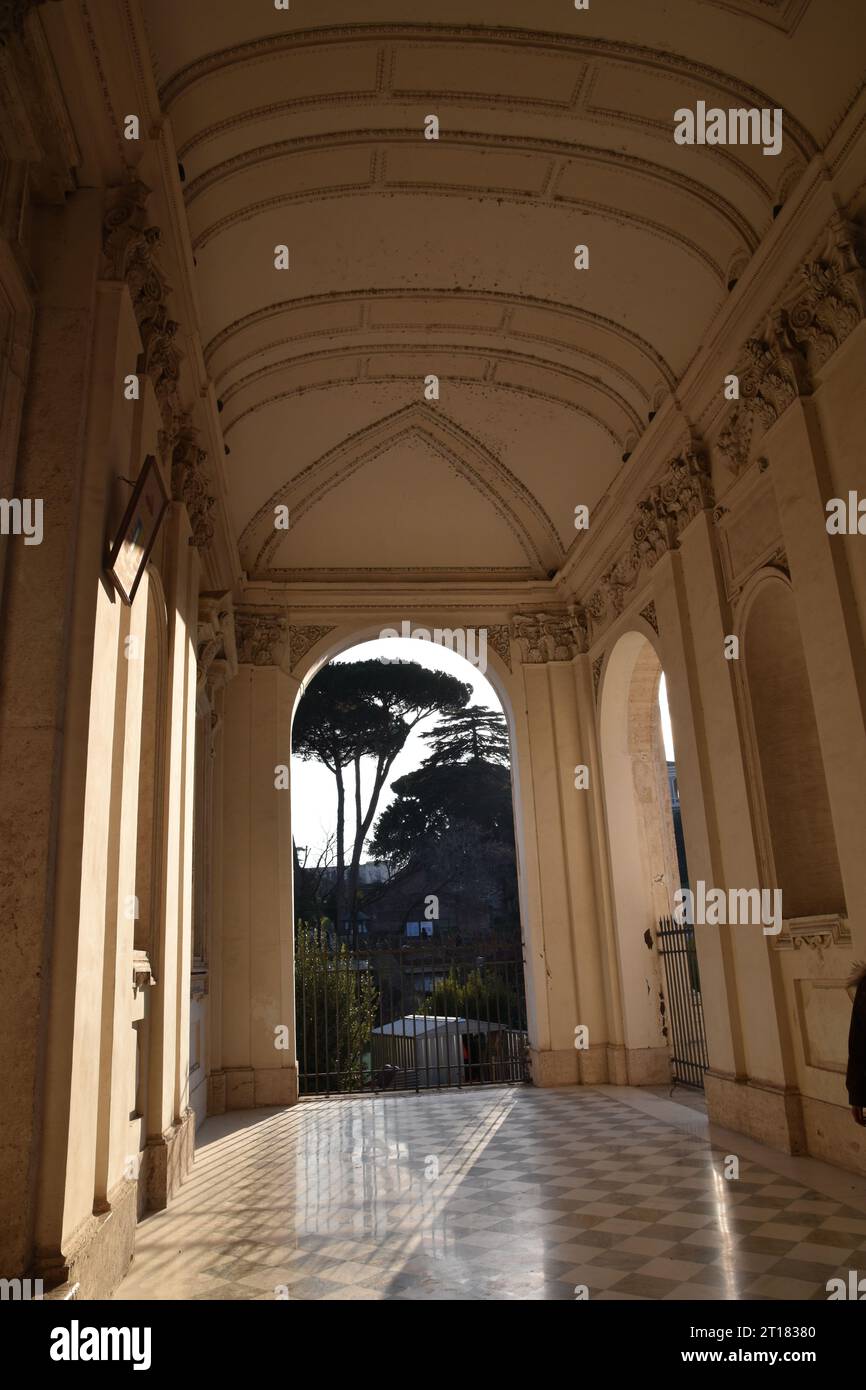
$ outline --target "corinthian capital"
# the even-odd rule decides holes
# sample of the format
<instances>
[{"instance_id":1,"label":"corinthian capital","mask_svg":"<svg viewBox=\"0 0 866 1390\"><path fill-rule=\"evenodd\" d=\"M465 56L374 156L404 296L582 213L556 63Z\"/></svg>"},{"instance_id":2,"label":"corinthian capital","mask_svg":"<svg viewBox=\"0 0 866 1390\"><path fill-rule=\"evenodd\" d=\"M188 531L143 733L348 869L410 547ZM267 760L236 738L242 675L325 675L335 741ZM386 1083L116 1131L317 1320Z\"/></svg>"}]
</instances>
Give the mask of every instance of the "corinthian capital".
<instances>
[{"instance_id":1,"label":"corinthian capital","mask_svg":"<svg viewBox=\"0 0 866 1390\"><path fill-rule=\"evenodd\" d=\"M181 426L176 435L172 455L172 493L175 500L184 503L188 514L192 531L191 543L202 549L213 538L214 528L210 515L216 499L207 491L207 479L204 468L208 453L197 444L197 432L187 420Z\"/></svg>"},{"instance_id":2,"label":"corinthian capital","mask_svg":"<svg viewBox=\"0 0 866 1390\"><path fill-rule=\"evenodd\" d=\"M522 661L526 664L535 664L559 661L569 661L587 649L587 619L582 609L574 607L566 611L558 612L539 612L532 614L514 614L511 626L511 635L519 646Z\"/></svg>"}]
</instances>

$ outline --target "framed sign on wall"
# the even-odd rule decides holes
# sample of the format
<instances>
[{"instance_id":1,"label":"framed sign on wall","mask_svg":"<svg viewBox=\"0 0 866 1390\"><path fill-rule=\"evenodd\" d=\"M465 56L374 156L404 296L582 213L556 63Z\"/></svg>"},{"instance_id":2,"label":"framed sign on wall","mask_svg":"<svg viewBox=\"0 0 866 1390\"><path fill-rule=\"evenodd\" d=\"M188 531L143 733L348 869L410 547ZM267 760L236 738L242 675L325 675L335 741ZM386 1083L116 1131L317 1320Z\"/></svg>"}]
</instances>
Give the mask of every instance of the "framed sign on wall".
<instances>
[{"instance_id":1,"label":"framed sign on wall","mask_svg":"<svg viewBox=\"0 0 866 1390\"><path fill-rule=\"evenodd\" d=\"M127 604L132 604L169 500L155 455L147 455L137 480L118 532L107 553L105 566L122 600Z\"/></svg>"}]
</instances>

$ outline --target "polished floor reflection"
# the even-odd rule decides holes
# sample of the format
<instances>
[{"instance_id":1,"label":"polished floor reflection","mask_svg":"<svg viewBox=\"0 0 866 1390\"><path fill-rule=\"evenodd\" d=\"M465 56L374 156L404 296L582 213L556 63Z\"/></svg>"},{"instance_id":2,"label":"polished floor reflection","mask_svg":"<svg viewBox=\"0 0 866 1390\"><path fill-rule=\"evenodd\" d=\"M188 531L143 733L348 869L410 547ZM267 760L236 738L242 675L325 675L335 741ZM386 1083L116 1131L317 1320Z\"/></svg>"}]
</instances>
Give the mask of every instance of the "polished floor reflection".
<instances>
[{"instance_id":1,"label":"polished floor reflection","mask_svg":"<svg viewBox=\"0 0 866 1390\"><path fill-rule=\"evenodd\" d=\"M579 1285L594 1299L826 1299L828 1278L866 1269L866 1180L809 1159L794 1159L708 1125L699 1107L669 1100L664 1092L603 1087L538 1090L526 1087L308 1102L289 1110L245 1112L208 1120L200 1132L193 1173L170 1208L139 1226L134 1266L114 1297L121 1299L361 1299L574 1300Z\"/></svg>"}]
</instances>

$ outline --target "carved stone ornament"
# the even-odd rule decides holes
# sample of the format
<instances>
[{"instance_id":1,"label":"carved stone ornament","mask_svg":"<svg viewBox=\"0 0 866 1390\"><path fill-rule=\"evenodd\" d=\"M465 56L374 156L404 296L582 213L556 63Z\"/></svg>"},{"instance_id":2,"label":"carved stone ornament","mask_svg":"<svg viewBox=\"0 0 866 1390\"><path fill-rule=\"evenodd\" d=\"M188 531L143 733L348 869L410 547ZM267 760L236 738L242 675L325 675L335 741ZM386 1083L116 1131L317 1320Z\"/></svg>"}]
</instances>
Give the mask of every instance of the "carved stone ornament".
<instances>
[{"instance_id":1,"label":"carved stone ornament","mask_svg":"<svg viewBox=\"0 0 866 1390\"><path fill-rule=\"evenodd\" d=\"M216 691L237 672L237 658L235 624L230 592L221 594L203 593L199 599L199 616L197 636L197 696L206 695L210 701Z\"/></svg>"},{"instance_id":2,"label":"carved stone ornament","mask_svg":"<svg viewBox=\"0 0 866 1390\"><path fill-rule=\"evenodd\" d=\"M737 406L730 416L728 421L716 440L716 446L723 455L727 466L734 475L738 476L745 471L750 459L750 451L754 425L754 417L746 410Z\"/></svg>"},{"instance_id":3,"label":"carved stone ornament","mask_svg":"<svg viewBox=\"0 0 866 1390\"><path fill-rule=\"evenodd\" d=\"M207 454L197 443L197 432L187 418L176 434L172 455L171 487L174 499L185 504L192 531L190 543L203 549L210 541L215 533L211 513L216 500L207 490L207 482L204 470Z\"/></svg>"},{"instance_id":4,"label":"carved stone ornament","mask_svg":"<svg viewBox=\"0 0 866 1390\"><path fill-rule=\"evenodd\" d=\"M320 640L334 630L333 626L307 625L289 625L288 632L291 668L293 668L312 647Z\"/></svg>"},{"instance_id":5,"label":"carved stone ornament","mask_svg":"<svg viewBox=\"0 0 866 1390\"><path fill-rule=\"evenodd\" d=\"M730 470L738 477L749 464L751 452L761 435L769 429L797 397L811 393L814 376L866 315L866 236L861 228L840 216L832 219L821 254L803 263L795 283L777 310L745 344L737 371L740 383L740 401L732 410L716 442Z\"/></svg>"},{"instance_id":6,"label":"carved stone ornament","mask_svg":"<svg viewBox=\"0 0 866 1390\"><path fill-rule=\"evenodd\" d=\"M287 626L284 618L278 614L236 613L235 620L238 663L259 666L275 666L282 665L288 642Z\"/></svg>"},{"instance_id":7,"label":"carved stone ornament","mask_svg":"<svg viewBox=\"0 0 866 1390\"><path fill-rule=\"evenodd\" d=\"M784 921L782 933L775 938L775 947L780 950L798 950L805 947L816 952L820 957L826 949L835 946L850 949L852 942L852 936L847 920L837 914L825 914Z\"/></svg>"},{"instance_id":8,"label":"carved stone ornament","mask_svg":"<svg viewBox=\"0 0 866 1390\"><path fill-rule=\"evenodd\" d=\"M808 395L811 389L811 381L806 358L800 347L787 331L783 315L776 314L764 327L760 334L749 339L744 346L742 364L737 374L740 381L740 398L744 409L753 416L765 431L771 427L798 395Z\"/></svg>"},{"instance_id":9,"label":"carved stone ornament","mask_svg":"<svg viewBox=\"0 0 866 1390\"><path fill-rule=\"evenodd\" d=\"M176 344L180 325L171 317L168 306L170 287L156 259L162 238L158 227L148 224L147 201L150 191L145 184L133 179L114 191L112 204L103 221L104 274L113 279L127 283L143 347L137 366L140 374L150 378L164 424L158 438L163 465L170 465L172 496L186 506L192 529L191 543L200 548L206 547L215 535L211 513L216 501L210 491L206 469L207 452L199 446L191 418L181 407L179 392L183 355Z\"/></svg>"},{"instance_id":10,"label":"carved stone ornament","mask_svg":"<svg viewBox=\"0 0 866 1390\"><path fill-rule=\"evenodd\" d=\"M593 660L592 671L593 687L594 695L597 701L600 678L604 662L604 652Z\"/></svg>"},{"instance_id":11,"label":"carved stone ornament","mask_svg":"<svg viewBox=\"0 0 866 1390\"><path fill-rule=\"evenodd\" d=\"M587 650L587 625L586 618L581 609L573 608L568 611L557 613L514 614L511 626L511 635L519 645L522 663L531 664L572 660L575 656Z\"/></svg>"},{"instance_id":12,"label":"carved stone ornament","mask_svg":"<svg viewBox=\"0 0 866 1390\"><path fill-rule=\"evenodd\" d=\"M495 624L487 627L487 640L489 645L497 654L510 672L512 668L511 649L511 638L512 632L510 624Z\"/></svg>"},{"instance_id":13,"label":"carved stone ornament","mask_svg":"<svg viewBox=\"0 0 866 1390\"><path fill-rule=\"evenodd\" d=\"M803 265L796 295L781 311L781 322L791 341L805 352L813 370L819 370L866 315L866 281L863 230L839 217L831 223L826 244L821 255Z\"/></svg>"},{"instance_id":14,"label":"carved stone ornament","mask_svg":"<svg viewBox=\"0 0 866 1390\"><path fill-rule=\"evenodd\" d=\"M651 600L640 612L640 616L649 624L658 636L659 632L657 613L654 600Z\"/></svg>"},{"instance_id":15,"label":"carved stone ornament","mask_svg":"<svg viewBox=\"0 0 866 1390\"><path fill-rule=\"evenodd\" d=\"M155 258L161 239L159 227L148 225L147 201L150 191L146 185L135 179L114 190L113 201L103 220L103 250L107 277L127 282L138 322L152 315L166 298L169 288Z\"/></svg>"},{"instance_id":16,"label":"carved stone ornament","mask_svg":"<svg viewBox=\"0 0 866 1390\"><path fill-rule=\"evenodd\" d=\"M697 514L713 506L713 491L708 459L703 452L693 447L687 447L670 462L663 478L638 505L633 516L630 542L614 563L602 575L584 606L594 636L609 622L622 613L642 574L653 568L661 556L678 545L681 533Z\"/></svg>"}]
</instances>

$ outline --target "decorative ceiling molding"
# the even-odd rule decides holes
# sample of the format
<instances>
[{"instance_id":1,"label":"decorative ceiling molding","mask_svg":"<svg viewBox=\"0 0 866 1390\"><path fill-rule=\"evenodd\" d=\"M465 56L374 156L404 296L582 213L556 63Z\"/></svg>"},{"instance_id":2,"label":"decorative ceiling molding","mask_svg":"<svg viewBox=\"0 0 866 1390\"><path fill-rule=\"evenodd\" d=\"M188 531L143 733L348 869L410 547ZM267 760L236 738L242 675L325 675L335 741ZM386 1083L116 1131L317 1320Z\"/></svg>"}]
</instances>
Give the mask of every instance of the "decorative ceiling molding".
<instances>
[{"instance_id":1,"label":"decorative ceiling molding","mask_svg":"<svg viewBox=\"0 0 866 1390\"><path fill-rule=\"evenodd\" d=\"M175 72L160 88L160 103L167 111L197 83L227 70L251 66L287 53L315 48L406 41L446 47L455 45L482 46L488 50L518 50L522 56L531 53L569 54L589 61L605 60L675 77L683 85L692 80L704 94L720 93L726 104L767 107L780 105L771 95L729 74L702 62L639 45L597 36L585 37L508 26L460 25L438 25L420 22L361 25L338 25L268 35L204 55ZM811 134L792 116L786 115L786 130L809 158L817 149ZM489 92L454 92L452 98L492 102ZM400 96L425 96L430 94L414 88L398 90ZM563 105L549 100L526 104L537 107Z\"/></svg>"},{"instance_id":2,"label":"decorative ceiling molding","mask_svg":"<svg viewBox=\"0 0 866 1390\"><path fill-rule=\"evenodd\" d=\"M271 496L246 526L239 542L242 556L247 562L250 578L267 579L272 556L286 533L273 527L275 507L287 505L294 525L332 490L359 469L397 443L418 438L447 460L461 476L481 493L515 535L538 578L560 565L564 554L557 532L541 504L504 464L471 435L437 409L419 404L410 405L350 437L308 466Z\"/></svg>"},{"instance_id":3,"label":"decorative ceiling molding","mask_svg":"<svg viewBox=\"0 0 866 1390\"><path fill-rule=\"evenodd\" d=\"M380 198L383 193L406 193L415 198L430 197L434 198L449 197L467 199L489 198L499 204L510 203L535 207L572 208L618 225L629 224L689 255L700 263L720 285L725 284L725 267L702 246L676 227L666 225L632 210L583 198L567 198L562 195L549 199L539 198L536 194L492 185L463 183L450 185L445 181L427 184L393 182L376 176L376 169L381 165L371 159L372 174L370 183L329 186L277 193L235 209L192 235L193 252L197 254L216 238L232 228L279 208L294 204L310 203L318 205L330 199Z\"/></svg>"},{"instance_id":4,"label":"decorative ceiling molding","mask_svg":"<svg viewBox=\"0 0 866 1390\"><path fill-rule=\"evenodd\" d=\"M370 309L384 301L429 301L438 306L447 300L457 305L496 304L508 317L510 310L520 309L549 314L552 319L562 319L569 325L589 326L601 335L610 334L646 360L651 377L660 376L667 387L675 387L676 377L671 367L651 344L630 328L580 306L544 299L528 294L449 288L364 287L356 290L306 296L265 305L228 325L212 338L204 350L206 363L213 370L213 358L231 339L272 318L291 318L292 313L318 307L351 304ZM332 336L357 329L318 328L305 333L291 334L274 340L216 370L215 379L220 382L255 356L283 345L328 333ZM564 352L582 353L603 363L640 389L639 383L618 364L588 350L574 348L569 342L550 333L543 335L520 332L503 323L502 329L513 337L542 342ZM462 323L439 319L424 326L428 330L455 328L465 331L477 331ZM401 323L377 322L376 330L387 331L402 328Z\"/></svg>"},{"instance_id":5,"label":"decorative ceiling molding","mask_svg":"<svg viewBox=\"0 0 866 1390\"><path fill-rule=\"evenodd\" d=\"M707 184L700 183L676 168L615 149L610 150L569 141L518 135L484 133L450 129L440 146L449 150L473 149L525 154L554 160L555 178L543 181L544 192L518 192L493 185L449 185L438 170L435 183L398 182L382 176L381 183L391 189L403 187L413 191L457 192L469 197L482 192L504 193L541 206L566 204L611 213L611 208L557 192L557 185L569 165L601 167L628 175L630 189L643 182L662 186L668 194L673 188L703 205L719 218L750 253L756 249L760 233L733 204ZM195 216L195 204L205 193L229 179L268 164L301 155L371 145L380 150L392 146L416 146L423 141L418 129L353 129L348 131L294 136L241 152L210 167L183 189L190 216ZM665 226L643 217L634 209L619 208L618 214L649 230L672 236L722 273L702 249L672 226ZM314 201L331 191L328 185L280 195L280 200ZM196 236L194 246L203 246L213 235L210 226ZM348 188L341 184L340 194L368 189L367 183ZM243 221L243 208L234 215ZM769 186L764 196L772 196ZM217 224L223 230L224 219Z\"/></svg>"},{"instance_id":6,"label":"decorative ceiling molding","mask_svg":"<svg viewBox=\"0 0 866 1390\"><path fill-rule=\"evenodd\" d=\"M608 400L625 418L625 425L619 434L592 409L551 391L543 392L515 381L497 381L495 376L485 377L485 383L505 389L560 402L589 419L607 434L616 446L622 450L629 430L642 430L645 422L630 403L602 379L541 357L486 345L477 347L450 343L432 343L427 338L413 342L393 342L350 348L324 349L269 364L242 378L225 391L222 398L226 406L237 396L271 376L285 376L294 369L318 362L326 364L336 361L364 359L363 377L358 373L355 380L393 381L420 380L424 377L408 362L404 372L379 376L371 374L367 365L374 358L413 354L433 364L437 356L452 354L457 357L486 358L492 363L514 364L539 369L553 377L563 377L587 391L595 391ZM226 422L222 431L226 437L242 420L293 393L291 388L255 401ZM305 371L302 384L296 390L308 391L317 385ZM479 384L477 377L463 377L450 373L447 379ZM337 378L343 387L350 383L344 374ZM328 385L335 379L331 375L321 384Z\"/></svg>"}]
</instances>

